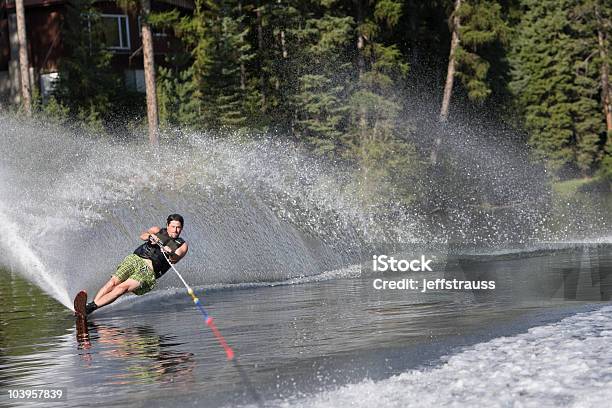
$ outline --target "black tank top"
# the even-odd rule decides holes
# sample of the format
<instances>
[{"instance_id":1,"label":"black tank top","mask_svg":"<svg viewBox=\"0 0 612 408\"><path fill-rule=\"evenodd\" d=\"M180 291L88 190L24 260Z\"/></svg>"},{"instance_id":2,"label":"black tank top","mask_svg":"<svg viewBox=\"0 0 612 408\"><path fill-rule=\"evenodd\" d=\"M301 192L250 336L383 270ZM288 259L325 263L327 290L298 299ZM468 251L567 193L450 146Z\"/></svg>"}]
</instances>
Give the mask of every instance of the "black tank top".
<instances>
[{"instance_id":1,"label":"black tank top","mask_svg":"<svg viewBox=\"0 0 612 408\"><path fill-rule=\"evenodd\" d=\"M135 254L144 259L148 259L152 261L153 268L156 280L168 271L170 267L170 265L164 256L160 248L157 244L152 244L148 241L135 249L134 254ZM162 228L159 233L155 234L161 241L162 245L170 247L175 252L185 241L181 237L174 239L169 236L166 228Z\"/></svg>"}]
</instances>

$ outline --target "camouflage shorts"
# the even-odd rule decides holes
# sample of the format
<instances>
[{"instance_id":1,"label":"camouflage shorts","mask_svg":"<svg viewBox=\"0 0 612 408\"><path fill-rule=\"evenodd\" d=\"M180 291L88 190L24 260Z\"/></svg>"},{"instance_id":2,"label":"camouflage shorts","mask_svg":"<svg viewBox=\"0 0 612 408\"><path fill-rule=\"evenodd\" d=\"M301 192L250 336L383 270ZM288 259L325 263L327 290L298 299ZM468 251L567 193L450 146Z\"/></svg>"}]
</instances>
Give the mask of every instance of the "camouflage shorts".
<instances>
[{"instance_id":1,"label":"camouflage shorts","mask_svg":"<svg viewBox=\"0 0 612 408\"><path fill-rule=\"evenodd\" d=\"M156 283L154 272L148 267L144 260L137 255L133 254L130 254L119 264L114 275L121 283L129 278L140 282L140 286L132 292L137 295L142 295L152 290Z\"/></svg>"}]
</instances>

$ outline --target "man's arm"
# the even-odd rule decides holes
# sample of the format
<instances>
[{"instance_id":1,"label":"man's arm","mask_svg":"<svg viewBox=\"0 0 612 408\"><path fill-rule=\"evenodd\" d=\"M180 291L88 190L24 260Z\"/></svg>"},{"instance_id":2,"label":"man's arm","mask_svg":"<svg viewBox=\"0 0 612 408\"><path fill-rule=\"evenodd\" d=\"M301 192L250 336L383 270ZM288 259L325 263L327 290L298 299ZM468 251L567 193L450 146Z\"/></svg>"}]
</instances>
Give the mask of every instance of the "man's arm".
<instances>
[{"instance_id":1,"label":"man's arm","mask_svg":"<svg viewBox=\"0 0 612 408\"><path fill-rule=\"evenodd\" d=\"M171 262L172 263L176 263L186 255L188 251L188 245L185 241L173 254L171 254L169 258Z\"/></svg>"},{"instance_id":2,"label":"man's arm","mask_svg":"<svg viewBox=\"0 0 612 408\"><path fill-rule=\"evenodd\" d=\"M140 234L140 239L144 241L148 241L149 240L149 236L152 235L159 233L161 230L161 228L157 226L152 226L152 227L148 229L148 230Z\"/></svg>"}]
</instances>

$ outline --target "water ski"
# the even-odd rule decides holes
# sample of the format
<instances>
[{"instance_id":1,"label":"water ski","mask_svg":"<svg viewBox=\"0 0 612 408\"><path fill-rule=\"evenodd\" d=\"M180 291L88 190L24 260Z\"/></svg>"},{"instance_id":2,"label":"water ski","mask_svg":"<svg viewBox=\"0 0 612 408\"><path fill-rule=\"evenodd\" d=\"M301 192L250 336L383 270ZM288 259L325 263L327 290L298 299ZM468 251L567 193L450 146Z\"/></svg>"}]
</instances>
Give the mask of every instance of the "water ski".
<instances>
[{"instance_id":1,"label":"water ski","mask_svg":"<svg viewBox=\"0 0 612 408\"><path fill-rule=\"evenodd\" d=\"M76 296L74 300L74 307L76 320L77 336L77 340L84 340L88 338L87 319L86 307L87 299L87 294L84 290L79 292Z\"/></svg>"}]
</instances>

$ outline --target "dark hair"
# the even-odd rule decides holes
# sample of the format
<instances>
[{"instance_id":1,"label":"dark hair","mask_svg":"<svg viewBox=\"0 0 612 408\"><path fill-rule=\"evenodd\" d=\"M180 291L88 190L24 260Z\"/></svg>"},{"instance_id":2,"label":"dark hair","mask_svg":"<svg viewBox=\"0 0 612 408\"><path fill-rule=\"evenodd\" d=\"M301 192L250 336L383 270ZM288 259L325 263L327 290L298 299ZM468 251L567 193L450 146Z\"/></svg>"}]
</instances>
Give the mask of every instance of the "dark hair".
<instances>
[{"instance_id":1,"label":"dark hair","mask_svg":"<svg viewBox=\"0 0 612 408\"><path fill-rule=\"evenodd\" d=\"M167 217L167 225L169 225L171 221L178 221L181 223L181 227L185 226L184 225L184 221L183 217L179 214L172 214Z\"/></svg>"}]
</instances>

